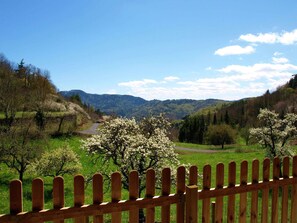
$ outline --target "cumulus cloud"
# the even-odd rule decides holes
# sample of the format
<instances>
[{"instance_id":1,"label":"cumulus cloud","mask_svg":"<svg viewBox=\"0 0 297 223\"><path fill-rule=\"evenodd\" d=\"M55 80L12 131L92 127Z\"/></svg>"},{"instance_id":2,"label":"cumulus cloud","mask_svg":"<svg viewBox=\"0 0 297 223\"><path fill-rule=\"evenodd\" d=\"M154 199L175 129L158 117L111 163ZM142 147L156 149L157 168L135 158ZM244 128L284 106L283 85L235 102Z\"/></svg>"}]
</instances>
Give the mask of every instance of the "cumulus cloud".
<instances>
[{"instance_id":1,"label":"cumulus cloud","mask_svg":"<svg viewBox=\"0 0 297 223\"><path fill-rule=\"evenodd\" d=\"M251 43L261 43L270 44L279 43L285 45L291 45L297 43L297 29L294 30L290 32L285 31L281 33L268 33L248 34L242 35L238 38L241 40Z\"/></svg>"},{"instance_id":2,"label":"cumulus cloud","mask_svg":"<svg viewBox=\"0 0 297 223\"><path fill-rule=\"evenodd\" d=\"M274 57L272 59L274 64L275 63L288 63L289 61L287 58L283 57Z\"/></svg>"},{"instance_id":3,"label":"cumulus cloud","mask_svg":"<svg viewBox=\"0 0 297 223\"><path fill-rule=\"evenodd\" d=\"M283 63L275 63L275 59L270 63L259 63L247 66L241 65L229 65L216 70L212 69L212 73L217 72L215 76L211 77L194 79L194 80L179 79L179 81L169 82L164 82L165 77L159 81L145 79L141 81L132 81L119 84L120 86L129 88L129 93L136 96L142 97L149 100L154 99L159 99L163 100L168 99L180 99L184 98L197 99L218 98L228 100L233 100L260 95L268 89L273 90L277 87L287 82L293 73L297 72L297 65L286 63L284 59L278 58Z\"/></svg>"},{"instance_id":4,"label":"cumulus cloud","mask_svg":"<svg viewBox=\"0 0 297 223\"><path fill-rule=\"evenodd\" d=\"M118 85L121 86L136 88L145 86L149 84L154 84L158 82L156 80L148 79L144 79L140 81L132 81L119 83Z\"/></svg>"},{"instance_id":5,"label":"cumulus cloud","mask_svg":"<svg viewBox=\"0 0 297 223\"><path fill-rule=\"evenodd\" d=\"M221 56L234 55L251 54L255 52L255 49L251 46L242 47L238 45L231 45L233 46L229 46L216 50L214 54L217 55Z\"/></svg>"},{"instance_id":6,"label":"cumulus cloud","mask_svg":"<svg viewBox=\"0 0 297 223\"><path fill-rule=\"evenodd\" d=\"M164 81L175 81L181 79L179 77L173 76L168 76L164 78Z\"/></svg>"},{"instance_id":7,"label":"cumulus cloud","mask_svg":"<svg viewBox=\"0 0 297 223\"><path fill-rule=\"evenodd\" d=\"M270 77L276 75L282 75L283 73L295 71L297 70L297 66L292 64L283 64L263 63L258 63L260 64L255 64L251 66L235 65L229 65L225 67L218 70L219 71L225 73L234 73L239 75L243 75L245 77L251 77L255 76L260 77Z\"/></svg>"}]
</instances>

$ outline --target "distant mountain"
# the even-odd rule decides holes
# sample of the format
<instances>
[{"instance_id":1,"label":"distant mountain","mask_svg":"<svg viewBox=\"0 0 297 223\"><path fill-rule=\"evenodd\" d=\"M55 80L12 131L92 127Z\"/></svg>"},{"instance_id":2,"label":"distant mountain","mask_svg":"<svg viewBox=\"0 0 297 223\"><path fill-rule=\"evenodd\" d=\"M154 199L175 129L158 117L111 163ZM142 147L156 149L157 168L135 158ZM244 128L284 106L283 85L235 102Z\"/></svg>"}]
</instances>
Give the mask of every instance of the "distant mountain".
<instances>
[{"instance_id":1,"label":"distant mountain","mask_svg":"<svg viewBox=\"0 0 297 223\"><path fill-rule=\"evenodd\" d=\"M186 116L203 108L220 103L223 103L227 101L214 99L200 100L191 100L187 99L173 100L164 100L166 101L154 100L148 101L142 98L129 95L115 95L101 94L103 95L95 94L90 94L80 90L73 90L69 91L63 91L59 92L62 96L66 97L70 97L74 95L79 95L83 103L91 105L103 112L109 114L115 114L119 116L128 117L133 117L140 118L149 115L156 115L164 112L166 116L172 119L180 119Z\"/></svg>"},{"instance_id":2,"label":"distant mountain","mask_svg":"<svg viewBox=\"0 0 297 223\"><path fill-rule=\"evenodd\" d=\"M142 105L148 102L140 97L136 97L128 95L117 95L111 94L113 95L105 94L100 95L98 94L90 94L85 92L81 90L71 90L69 91L60 91L59 93L66 98L75 95L79 95L83 103L89 105L93 106L103 112L109 114L115 114L121 116L129 116L132 112L134 108Z\"/></svg>"}]
</instances>

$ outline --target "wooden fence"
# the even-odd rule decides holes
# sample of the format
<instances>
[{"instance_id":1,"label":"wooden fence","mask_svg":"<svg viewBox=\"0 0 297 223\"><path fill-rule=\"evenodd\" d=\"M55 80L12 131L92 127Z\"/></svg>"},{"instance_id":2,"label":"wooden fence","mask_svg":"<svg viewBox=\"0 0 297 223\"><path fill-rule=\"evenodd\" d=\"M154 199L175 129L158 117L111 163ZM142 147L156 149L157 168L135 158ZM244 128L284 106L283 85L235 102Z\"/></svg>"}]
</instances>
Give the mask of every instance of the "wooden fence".
<instances>
[{"instance_id":1,"label":"wooden fence","mask_svg":"<svg viewBox=\"0 0 297 223\"><path fill-rule=\"evenodd\" d=\"M64 185L63 178L57 176L53 182L53 209L44 211L44 188L42 179L34 179L32 185L32 211L23 213L22 194L22 183L16 179L10 183L10 214L0 216L0 223L33 222L42 222L51 221L55 223L63 223L65 219L71 218L76 223L92 222L97 223L104 222L104 214L111 214L111 223L117 223L122 222L122 211L129 211L129 216L126 222L134 223L139 222L139 209L144 209L147 223L155 223L155 208L161 206L161 222L189 222L193 223L200 222L276 222L297 222L297 156L291 160L287 157L281 161L276 157L271 168L271 160L265 159L262 164L262 173L259 172L260 164L258 160L253 161L250 175L248 175L248 163L244 160L240 165L240 179L236 179L236 164L232 161L228 167L228 176L224 176L224 165L220 163L216 166L215 175L215 186L211 189L211 167L207 164L203 169L203 179L200 185L202 189L198 191L197 180L198 172L197 167L192 166L189 171L189 179L186 181L186 169L180 166L177 170L175 194L170 194L172 189L170 169L166 168L162 171L161 188L161 194L157 197L155 190L156 180L154 170L148 170L146 174L146 189L144 198L138 198L138 174L135 170L130 173L129 200L121 200L121 175L116 172L111 175L111 201L103 202L103 177L99 174L93 175L93 204L85 205L85 181L83 176L79 175L74 177L74 207L64 207ZM170 210L174 203L176 208L174 217L171 216ZM224 182L225 178L229 180L225 186ZM251 182L248 183L248 176L251 176Z\"/></svg>"}]
</instances>

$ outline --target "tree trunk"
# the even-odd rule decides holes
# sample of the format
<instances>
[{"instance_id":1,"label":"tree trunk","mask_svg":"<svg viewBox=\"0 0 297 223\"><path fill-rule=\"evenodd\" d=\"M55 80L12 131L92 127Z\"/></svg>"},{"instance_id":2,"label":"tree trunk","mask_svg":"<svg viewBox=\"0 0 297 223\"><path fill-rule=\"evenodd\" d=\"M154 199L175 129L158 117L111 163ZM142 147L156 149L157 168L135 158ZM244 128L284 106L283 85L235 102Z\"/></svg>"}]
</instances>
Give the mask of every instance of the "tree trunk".
<instances>
[{"instance_id":1,"label":"tree trunk","mask_svg":"<svg viewBox=\"0 0 297 223\"><path fill-rule=\"evenodd\" d=\"M19 180L22 181L23 181L23 177L24 171L20 170L22 171L19 171Z\"/></svg>"}]
</instances>

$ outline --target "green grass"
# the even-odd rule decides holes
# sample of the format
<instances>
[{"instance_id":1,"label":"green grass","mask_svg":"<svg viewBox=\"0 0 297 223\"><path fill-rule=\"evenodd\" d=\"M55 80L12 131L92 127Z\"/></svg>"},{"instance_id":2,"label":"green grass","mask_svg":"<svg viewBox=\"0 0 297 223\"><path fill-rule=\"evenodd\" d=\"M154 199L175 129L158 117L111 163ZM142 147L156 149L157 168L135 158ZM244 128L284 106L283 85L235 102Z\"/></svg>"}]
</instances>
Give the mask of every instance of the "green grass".
<instances>
[{"instance_id":1,"label":"green grass","mask_svg":"<svg viewBox=\"0 0 297 223\"><path fill-rule=\"evenodd\" d=\"M256 147L239 145L231 145L219 153L207 153L187 152L179 151L179 157L182 164L196 165L200 174L202 173L203 167L204 165L208 164L212 166L211 186L215 188L215 168L218 163L223 163L225 166L225 185L228 179L228 165L231 161L235 161L237 165L236 171L237 175L237 184L239 181L240 161L247 160L249 164L249 182L251 178L250 174L251 172L251 162L255 159L259 159L260 164L264 158L264 151ZM102 165L93 163L91 157L87 155L87 153L81 149L81 138L76 136L70 137L61 137L49 139L45 147L48 151L68 144L78 155L82 164L83 168L81 172L82 175L90 177L100 169L102 169ZM8 213L8 199L9 201L8 188L9 182L17 177L17 174L2 164L0 164L0 196L2 201L0 203L0 214ZM28 212L31 208L31 180L35 177L26 173L24 183L23 181L24 189L24 210ZM64 176L65 188L65 206L73 206L73 176ZM45 209L52 209L51 193L52 187L52 178L48 177L44 178L45 188ZM181 147L200 149L220 149L212 146L178 143L176 144ZM86 196L85 203L88 204L92 203L92 187L89 183L86 187ZM110 201L110 190L106 184L106 192L104 195L104 201ZM122 192L122 199L128 199L128 192L124 189ZM156 212L158 220L160 217L160 211L159 208ZM175 212L174 205L172 205L172 216ZM175 189L172 185L172 192L174 193ZM199 188L201 188L201 179L199 179L200 183ZM127 216L126 212L123 216Z\"/></svg>"},{"instance_id":2,"label":"green grass","mask_svg":"<svg viewBox=\"0 0 297 223\"><path fill-rule=\"evenodd\" d=\"M173 143L178 147L188 148L202 150L215 150L221 147L219 146L208 145L198 144L190 143L178 142Z\"/></svg>"},{"instance_id":3,"label":"green grass","mask_svg":"<svg viewBox=\"0 0 297 223\"><path fill-rule=\"evenodd\" d=\"M264 158L264 153L260 151L256 152L240 153L232 152L210 153L183 153L180 157L181 164L182 163L189 163L190 165L194 165L198 167L198 171L201 175L203 172L203 167L206 165L210 165L212 170L212 187L215 187L215 181L216 177L215 175L216 165L219 163L224 163L225 181L226 183L228 179L228 166L230 162L234 161L237 165L236 171L237 175L237 183L239 183L240 165L241 162L245 160L248 161L249 165L249 178L247 179L251 179L250 175L251 171L251 165L253 160L258 158L261 163ZM203 182L200 182L200 186L201 184Z\"/></svg>"},{"instance_id":4,"label":"green grass","mask_svg":"<svg viewBox=\"0 0 297 223\"><path fill-rule=\"evenodd\" d=\"M195 149L200 150L209 150L226 151L224 150L233 151L239 153L241 152L244 153L256 151L262 151L262 150L259 145L251 145L239 144L235 144L225 145L223 150L220 145L218 146L213 145L197 144L191 143L175 142L175 145L178 147Z\"/></svg>"},{"instance_id":5,"label":"green grass","mask_svg":"<svg viewBox=\"0 0 297 223\"><path fill-rule=\"evenodd\" d=\"M34 117L34 116L36 112L16 112L15 118L25 118ZM5 114L2 112L0 112L0 119L4 119L5 118Z\"/></svg>"}]
</instances>

